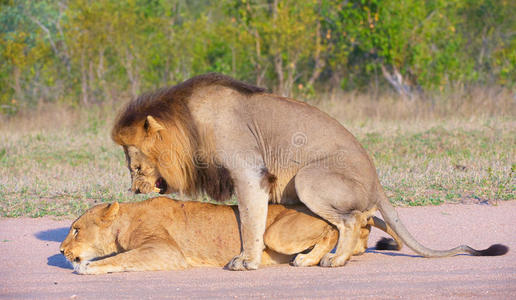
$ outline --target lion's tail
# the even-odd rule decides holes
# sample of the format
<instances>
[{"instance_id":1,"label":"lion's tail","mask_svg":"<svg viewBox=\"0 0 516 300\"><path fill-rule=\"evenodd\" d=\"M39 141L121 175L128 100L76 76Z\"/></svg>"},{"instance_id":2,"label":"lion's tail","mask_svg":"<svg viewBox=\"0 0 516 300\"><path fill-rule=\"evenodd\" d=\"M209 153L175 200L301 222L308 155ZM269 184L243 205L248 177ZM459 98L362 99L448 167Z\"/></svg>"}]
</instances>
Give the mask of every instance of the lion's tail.
<instances>
[{"instance_id":1,"label":"lion's tail","mask_svg":"<svg viewBox=\"0 0 516 300\"><path fill-rule=\"evenodd\" d=\"M467 253L476 256L495 256L507 254L509 248L507 246L500 244L495 244L484 250L476 250L466 245L462 245L448 250L436 250L428 248L419 243L408 231L399 218L398 214L385 195L382 190L378 203L378 207L385 221L399 237L407 246L415 252L425 257L445 257L454 255L460 253Z\"/></svg>"},{"instance_id":2,"label":"lion's tail","mask_svg":"<svg viewBox=\"0 0 516 300\"><path fill-rule=\"evenodd\" d=\"M368 224L377 228L381 230L390 235L394 239L384 238L377 243L376 248L378 250L401 250L403 243L399 236L393 231L391 227L386 224L383 220L375 216L369 219Z\"/></svg>"}]
</instances>

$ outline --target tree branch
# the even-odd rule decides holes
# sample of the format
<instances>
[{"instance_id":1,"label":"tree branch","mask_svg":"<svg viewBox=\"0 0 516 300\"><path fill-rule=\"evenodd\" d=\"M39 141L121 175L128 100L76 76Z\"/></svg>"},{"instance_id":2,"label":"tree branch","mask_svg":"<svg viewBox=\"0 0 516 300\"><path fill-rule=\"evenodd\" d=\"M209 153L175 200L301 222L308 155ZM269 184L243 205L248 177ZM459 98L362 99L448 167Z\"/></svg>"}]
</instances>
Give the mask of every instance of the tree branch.
<instances>
[{"instance_id":1,"label":"tree branch","mask_svg":"<svg viewBox=\"0 0 516 300\"><path fill-rule=\"evenodd\" d=\"M401 74L397 69L397 68L393 66L393 71L392 75L382 63L380 66L384 77L393 87L396 91L399 94L405 98L412 100L413 96L410 88L411 87L404 83L404 82L403 78Z\"/></svg>"}]
</instances>

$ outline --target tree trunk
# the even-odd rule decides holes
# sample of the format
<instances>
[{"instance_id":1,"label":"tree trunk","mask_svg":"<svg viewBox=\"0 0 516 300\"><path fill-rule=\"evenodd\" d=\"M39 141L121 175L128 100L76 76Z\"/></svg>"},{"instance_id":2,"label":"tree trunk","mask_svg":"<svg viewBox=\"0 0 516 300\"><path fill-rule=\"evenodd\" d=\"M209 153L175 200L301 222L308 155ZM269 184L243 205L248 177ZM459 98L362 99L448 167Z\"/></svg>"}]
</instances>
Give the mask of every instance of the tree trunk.
<instances>
[{"instance_id":1,"label":"tree trunk","mask_svg":"<svg viewBox=\"0 0 516 300\"><path fill-rule=\"evenodd\" d=\"M296 77L297 65L298 58L297 57L290 62L289 63L287 67L287 79L285 83L285 89L284 93L287 97L291 97L292 95L292 91L294 86L294 82L296 81L299 76Z\"/></svg>"},{"instance_id":2,"label":"tree trunk","mask_svg":"<svg viewBox=\"0 0 516 300\"><path fill-rule=\"evenodd\" d=\"M131 94L133 98L137 98L138 94L139 94L140 86L139 77L134 69L133 61L134 61L132 53L130 51L126 50L126 58L124 62L124 66L126 70L127 75L131 85Z\"/></svg>"},{"instance_id":3,"label":"tree trunk","mask_svg":"<svg viewBox=\"0 0 516 300\"><path fill-rule=\"evenodd\" d=\"M18 101L22 100L23 96L23 91L21 87L21 83L20 79L21 75L21 71L19 67L15 64L14 64L13 68L14 86L13 86L15 93L15 99Z\"/></svg>"},{"instance_id":4,"label":"tree trunk","mask_svg":"<svg viewBox=\"0 0 516 300\"><path fill-rule=\"evenodd\" d=\"M319 19L317 22L316 31L316 43L314 57L315 65L312 74L307 83L309 86L313 86L314 82L317 80L321 73L325 65L325 60L320 57L322 45L321 47L321 31L320 33L321 27Z\"/></svg>"},{"instance_id":5,"label":"tree trunk","mask_svg":"<svg viewBox=\"0 0 516 300\"><path fill-rule=\"evenodd\" d=\"M256 85L258 86L262 86L267 68L263 67L262 63L263 59L261 53L261 49L260 36L256 28L255 30L254 28L253 33L255 40L255 45L256 59L254 63L255 68L256 80Z\"/></svg>"},{"instance_id":6,"label":"tree trunk","mask_svg":"<svg viewBox=\"0 0 516 300\"><path fill-rule=\"evenodd\" d=\"M283 61L280 50L276 49L274 56L274 65L275 69L278 79L277 90L280 95L285 96L285 84L283 68ZM271 4L271 9L273 24L276 24L277 12L278 1L274 0ZM272 44L273 47L278 45L278 41L277 36L273 35Z\"/></svg>"},{"instance_id":7,"label":"tree trunk","mask_svg":"<svg viewBox=\"0 0 516 300\"><path fill-rule=\"evenodd\" d=\"M277 90L280 95L285 96L285 87L283 69L283 61L280 53L279 53L275 55L274 60L275 69L277 74L278 80Z\"/></svg>"},{"instance_id":8,"label":"tree trunk","mask_svg":"<svg viewBox=\"0 0 516 300\"><path fill-rule=\"evenodd\" d=\"M236 55L235 46L231 46L232 63L232 76L235 77L236 75Z\"/></svg>"},{"instance_id":9,"label":"tree trunk","mask_svg":"<svg viewBox=\"0 0 516 300\"><path fill-rule=\"evenodd\" d=\"M95 96L94 89L95 77L93 69L93 61L91 60L89 61L88 76L88 88L91 99L93 102L97 102L97 100Z\"/></svg>"},{"instance_id":10,"label":"tree trunk","mask_svg":"<svg viewBox=\"0 0 516 300\"><path fill-rule=\"evenodd\" d=\"M98 81L99 80L101 87L102 88L104 97L110 100L114 99L113 98L110 90L105 79L104 57L104 55L105 50L103 47L99 52L99 59L97 68L96 73Z\"/></svg>"},{"instance_id":11,"label":"tree trunk","mask_svg":"<svg viewBox=\"0 0 516 300\"><path fill-rule=\"evenodd\" d=\"M405 99L412 100L413 98L413 94L412 94L410 86L404 82L404 80L401 74L396 67L393 66L393 71L391 74L383 64L382 63L381 67L382 73L384 77L391 85L396 91L399 95L400 95Z\"/></svg>"},{"instance_id":12,"label":"tree trunk","mask_svg":"<svg viewBox=\"0 0 516 300\"><path fill-rule=\"evenodd\" d=\"M81 55L81 101L84 105L88 105L89 101L88 96L88 89L87 74L85 64L85 58L84 51Z\"/></svg>"}]
</instances>

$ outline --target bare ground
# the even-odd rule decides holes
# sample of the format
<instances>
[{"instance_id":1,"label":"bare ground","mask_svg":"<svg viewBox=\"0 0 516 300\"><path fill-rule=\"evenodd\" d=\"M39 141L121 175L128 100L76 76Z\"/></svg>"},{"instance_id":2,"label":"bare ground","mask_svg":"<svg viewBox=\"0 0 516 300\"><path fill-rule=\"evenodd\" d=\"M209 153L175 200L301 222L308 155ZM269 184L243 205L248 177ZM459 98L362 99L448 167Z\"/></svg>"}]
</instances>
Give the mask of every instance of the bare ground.
<instances>
[{"instance_id":1,"label":"bare ground","mask_svg":"<svg viewBox=\"0 0 516 300\"><path fill-rule=\"evenodd\" d=\"M448 248L464 243L476 248L485 248L494 243L502 243L510 247L509 254L497 257L475 257L464 255L438 259L427 259L418 257L405 247L401 252L375 251L372 247L363 256L355 257L344 267L329 269L319 267L297 268L286 265L266 268L250 272L234 272L218 268L204 268L166 272L123 273L91 276L75 275L58 250L59 244L67 232L70 220L54 220L48 217L35 219L23 218L9 219L0 217L0 298L62 299L149 298L370 298L490 298L507 299L516 298L516 201L500 202L497 206L483 205L448 205L405 208L398 209L402 220L416 238L426 245L441 249ZM371 247L383 234L374 229L370 239Z\"/></svg>"}]
</instances>

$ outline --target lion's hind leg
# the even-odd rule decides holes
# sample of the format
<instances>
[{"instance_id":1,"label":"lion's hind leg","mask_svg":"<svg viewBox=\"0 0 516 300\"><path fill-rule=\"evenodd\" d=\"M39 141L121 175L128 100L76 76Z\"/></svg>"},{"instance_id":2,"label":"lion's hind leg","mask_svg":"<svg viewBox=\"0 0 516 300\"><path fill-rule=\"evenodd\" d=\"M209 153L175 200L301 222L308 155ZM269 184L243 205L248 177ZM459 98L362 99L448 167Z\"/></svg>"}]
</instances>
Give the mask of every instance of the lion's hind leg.
<instances>
[{"instance_id":1,"label":"lion's hind leg","mask_svg":"<svg viewBox=\"0 0 516 300\"><path fill-rule=\"evenodd\" d=\"M327 253L321 260L320 265L334 267L344 265L354 253L360 237L361 228L366 226L368 218L372 215L372 210L368 211L368 203L361 194L363 187L354 180L349 179L343 175L330 169L314 165L316 166L307 166L300 170L295 178L295 186L298 197L309 209L336 227L338 231L338 238L337 247L335 253Z\"/></svg>"},{"instance_id":2,"label":"lion's hind leg","mask_svg":"<svg viewBox=\"0 0 516 300\"><path fill-rule=\"evenodd\" d=\"M343 266L350 258L353 254L355 250L359 237L361 228L360 223L360 216L353 214L349 216L346 216L342 222L335 224L339 232L339 236L335 253L327 253L321 260L319 265L327 267L332 267Z\"/></svg>"}]
</instances>

